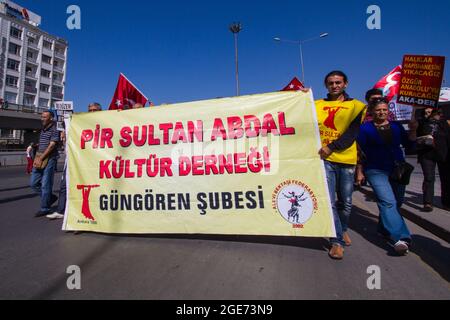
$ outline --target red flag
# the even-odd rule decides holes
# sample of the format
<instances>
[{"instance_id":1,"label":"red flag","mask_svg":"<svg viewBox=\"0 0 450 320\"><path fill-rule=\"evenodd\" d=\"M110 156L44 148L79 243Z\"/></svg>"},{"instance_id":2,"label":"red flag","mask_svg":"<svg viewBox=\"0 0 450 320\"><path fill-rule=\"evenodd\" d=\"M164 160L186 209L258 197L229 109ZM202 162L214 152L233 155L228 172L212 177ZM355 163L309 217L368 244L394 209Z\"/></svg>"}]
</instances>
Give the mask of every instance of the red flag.
<instances>
[{"instance_id":1,"label":"red flag","mask_svg":"<svg viewBox=\"0 0 450 320\"><path fill-rule=\"evenodd\" d=\"M301 81L299 81L295 76L290 83L283 89L280 91L296 91L300 90L304 88L304 86Z\"/></svg>"},{"instance_id":2,"label":"red flag","mask_svg":"<svg viewBox=\"0 0 450 320\"><path fill-rule=\"evenodd\" d=\"M403 66L399 65L388 74L378 81L374 87L374 89L381 89L383 92L384 97L385 97L390 101L398 94L399 88L399 82L401 77L402 67Z\"/></svg>"},{"instance_id":3,"label":"red flag","mask_svg":"<svg viewBox=\"0 0 450 320\"><path fill-rule=\"evenodd\" d=\"M109 108L109 110L113 110L122 109L120 110L128 109L132 109L134 105L138 103L144 105L149 101L142 92L137 89L121 72L115 93Z\"/></svg>"}]
</instances>

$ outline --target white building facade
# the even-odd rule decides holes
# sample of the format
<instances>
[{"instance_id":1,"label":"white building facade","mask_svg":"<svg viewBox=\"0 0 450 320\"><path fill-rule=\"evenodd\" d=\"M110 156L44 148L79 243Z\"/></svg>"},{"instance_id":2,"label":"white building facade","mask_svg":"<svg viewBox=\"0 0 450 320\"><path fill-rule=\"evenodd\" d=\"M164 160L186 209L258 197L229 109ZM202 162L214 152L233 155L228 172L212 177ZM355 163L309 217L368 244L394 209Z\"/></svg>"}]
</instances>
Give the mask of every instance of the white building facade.
<instances>
[{"instance_id":1,"label":"white building facade","mask_svg":"<svg viewBox=\"0 0 450 320\"><path fill-rule=\"evenodd\" d=\"M14 110L29 113L39 113L53 106L56 101L64 100L68 45L65 40L47 33L39 28L41 17L21 6L8 0L0 0L0 109L5 110ZM6 144L15 144L19 145L24 143L24 129L20 130L0 128L0 148Z\"/></svg>"},{"instance_id":2,"label":"white building facade","mask_svg":"<svg viewBox=\"0 0 450 320\"><path fill-rule=\"evenodd\" d=\"M15 104L24 107L25 111L36 112L51 107L55 101L60 101L64 99L67 58L67 42L63 39L48 34L38 28L41 20L39 16L7 0L0 0L0 97L10 105Z\"/></svg>"}]
</instances>

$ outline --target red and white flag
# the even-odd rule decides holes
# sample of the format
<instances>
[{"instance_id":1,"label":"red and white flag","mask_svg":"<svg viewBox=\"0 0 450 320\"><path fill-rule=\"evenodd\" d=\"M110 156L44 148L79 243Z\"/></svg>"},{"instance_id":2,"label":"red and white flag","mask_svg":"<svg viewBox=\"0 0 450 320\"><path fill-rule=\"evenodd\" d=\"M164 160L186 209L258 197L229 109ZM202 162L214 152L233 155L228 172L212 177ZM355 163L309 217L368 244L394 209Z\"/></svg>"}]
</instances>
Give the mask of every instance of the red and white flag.
<instances>
[{"instance_id":1,"label":"red and white flag","mask_svg":"<svg viewBox=\"0 0 450 320\"><path fill-rule=\"evenodd\" d=\"M303 83L300 81L295 77L294 78L284 89L280 90L283 91L297 91L303 89L304 87Z\"/></svg>"},{"instance_id":2,"label":"red and white flag","mask_svg":"<svg viewBox=\"0 0 450 320\"><path fill-rule=\"evenodd\" d=\"M149 100L142 92L138 90L134 84L129 81L121 72L115 93L108 110L115 110L119 109L123 110L128 109L132 109L134 105L138 103L144 106Z\"/></svg>"},{"instance_id":3,"label":"red and white flag","mask_svg":"<svg viewBox=\"0 0 450 320\"><path fill-rule=\"evenodd\" d=\"M374 89L381 89L383 92L383 96L387 98L389 102L390 101L397 95L399 91L402 68L402 67L403 66L399 65L388 74L378 81L374 87Z\"/></svg>"}]
</instances>

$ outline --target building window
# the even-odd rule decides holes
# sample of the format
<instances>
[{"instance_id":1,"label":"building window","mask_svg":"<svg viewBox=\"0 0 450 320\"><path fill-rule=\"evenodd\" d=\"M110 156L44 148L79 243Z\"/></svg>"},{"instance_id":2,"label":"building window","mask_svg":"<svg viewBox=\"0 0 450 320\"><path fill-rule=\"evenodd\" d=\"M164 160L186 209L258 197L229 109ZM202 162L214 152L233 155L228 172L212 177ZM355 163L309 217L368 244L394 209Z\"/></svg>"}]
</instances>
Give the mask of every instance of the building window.
<instances>
[{"instance_id":1,"label":"building window","mask_svg":"<svg viewBox=\"0 0 450 320\"><path fill-rule=\"evenodd\" d=\"M25 79L25 87L36 87L36 82L28 79Z\"/></svg>"},{"instance_id":2,"label":"building window","mask_svg":"<svg viewBox=\"0 0 450 320\"><path fill-rule=\"evenodd\" d=\"M7 101L9 103L14 103L14 104L16 103L17 95L16 93L7 92L6 90L5 95L5 101Z\"/></svg>"},{"instance_id":3,"label":"building window","mask_svg":"<svg viewBox=\"0 0 450 320\"><path fill-rule=\"evenodd\" d=\"M18 38L16 39L21 39L22 35L22 31L14 27L11 27L10 32L11 37Z\"/></svg>"},{"instance_id":4,"label":"building window","mask_svg":"<svg viewBox=\"0 0 450 320\"><path fill-rule=\"evenodd\" d=\"M48 107L49 99L45 99L41 98L39 100L39 107Z\"/></svg>"},{"instance_id":5,"label":"building window","mask_svg":"<svg viewBox=\"0 0 450 320\"><path fill-rule=\"evenodd\" d=\"M37 40L35 38L31 37L29 37L27 41L28 41L28 45L32 46L36 46L37 44Z\"/></svg>"},{"instance_id":6,"label":"building window","mask_svg":"<svg viewBox=\"0 0 450 320\"><path fill-rule=\"evenodd\" d=\"M9 53L14 54L20 56L20 54L21 46L17 45L13 43L10 43L9 46Z\"/></svg>"},{"instance_id":7,"label":"building window","mask_svg":"<svg viewBox=\"0 0 450 320\"><path fill-rule=\"evenodd\" d=\"M18 87L18 77L14 77L14 76L7 75L6 78L6 85L13 87Z\"/></svg>"},{"instance_id":8,"label":"building window","mask_svg":"<svg viewBox=\"0 0 450 320\"><path fill-rule=\"evenodd\" d=\"M50 89L49 85L44 84L40 84L40 91L45 92L49 92L49 87Z\"/></svg>"},{"instance_id":9,"label":"building window","mask_svg":"<svg viewBox=\"0 0 450 320\"><path fill-rule=\"evenodd\" d=\"M48 64L51 64L51 59L52 59L51 57L46 55L42 55L42 61Z\"/></svg>"},{"instance_id":10,"label":"building window","mask_svg":"<svg viewBox=\"0 0 450 320\"><path fill-rule=\"evenodd\" d=\"M12 70L19 71L20 62L12 59L8 59L7 66L8 69Z\"/></svg>"},{"instance_id":11,"label":"building window","mask_svg":"<svg viewBox=\"0 0 450 320\"><path fill-rule=\"evenodd\" d=\"M53 86L52 91L52 93L61 94L62 94L62 87L57 86Z\"/></svg>"},{"instance_id":12,"label":"building window","mask_svg":"<svg viewBox=\"0 0 450 320\"><path fill-rule=\"evenodd\" d=\"M55 48L55 53L60 55L62 56L66 55L63 53L66 51L62 48Z\"/></svg>"},{"instance_id":13,"label":"building window","mask_svg":"<svg viewBox=\"0 0 450 320\"><path fill-rule=\"evenodd\" d=\"M0 137L3 138L3 139L12 137L14 133L13 129L4 129L0 130Z\"/></svg>"},{"instance_id":14,"label":"building window","mask_svg":"<svg viewBox=\"0 0 450 320\"><path fill-rule=\"evenodd\" d=\"M27 58L30 59L34 59L34 55L32 51L27 51Z\"/></svg>"},{"instance_id":15,"label":"building window","mask_svg":"<svg viewBox=\"0 0 450 320\"><path fill-rule=\"evenodd\" d=\"M34 105L35 97L33 96L28 95L24 95L23 104L27 106L31 106Z\"/></svg>"},{"instance_id":16,"label":"building window","mask_svg":"<svg viewBox=\"0 0 450 320\"><path fill-rule=\"evenodd\" d=\"M35 77L36 75L36 69L35 69L31 66L30 65L26 65L26 75L29 76Z\"/></svg>"},{"instance_id":17,"label":"building window","mask_svg":"<svg viewBox=\"0 0 450 320\"><path fill-rule=\"evenodd\" d=\"M51 71L50 73L50 71L45 69L41 69L41 76L46 78L50 78Z\"/></svg>"},{"instance_id":18,"label":"building window","mask_svg":"<svg viewBox=\"0 0 450 320\"><path fill-rule=\"evenodd\" d=\"M46 40L43 40L43 47L47 49L52 50L52 43Z\"/></svg>"}]
</instances>

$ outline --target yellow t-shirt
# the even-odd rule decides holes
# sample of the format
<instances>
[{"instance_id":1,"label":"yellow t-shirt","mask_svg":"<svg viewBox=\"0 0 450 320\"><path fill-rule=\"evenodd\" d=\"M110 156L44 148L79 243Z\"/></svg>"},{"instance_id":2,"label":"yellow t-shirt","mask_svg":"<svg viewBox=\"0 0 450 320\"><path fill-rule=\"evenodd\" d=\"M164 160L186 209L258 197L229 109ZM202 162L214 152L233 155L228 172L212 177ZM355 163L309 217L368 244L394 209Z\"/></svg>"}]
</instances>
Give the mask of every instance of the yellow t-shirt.
<instances>
[{"instance_id":1,"label":"yellow t-shirt","mask_svg":"<svg viewBox=\"0 0 450 320\"><path fill-rule=\"evenodd\" d=\"M316 109L322 145L322 146L326 146L338 139L348 128L353 121L366 107L364 103L355 99L348 101L326 101L322 99L315 102ZM345 164L356 165L357 161L357 150L356 141L347 149L333 152L330 157L325 160L332 162L341 163ZM364 118L364 113L362 118Z\"/></svg>"}]
</instances>

